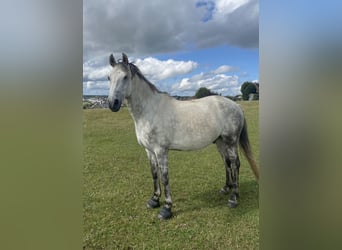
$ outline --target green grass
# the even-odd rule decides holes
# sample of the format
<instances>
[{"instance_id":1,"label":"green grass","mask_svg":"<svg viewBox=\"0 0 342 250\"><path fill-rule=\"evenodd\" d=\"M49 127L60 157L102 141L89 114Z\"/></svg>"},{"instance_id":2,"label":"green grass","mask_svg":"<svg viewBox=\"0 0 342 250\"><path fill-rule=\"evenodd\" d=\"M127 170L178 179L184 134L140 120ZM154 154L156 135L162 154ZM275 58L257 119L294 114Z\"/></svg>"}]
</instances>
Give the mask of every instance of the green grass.
<instances>
[{"instance_id":1,"label":"green grass","mask_svg":"<svg viewBox=\"0 0 342 250\"><path fill-rule=\"evenodd\" d=\"M84 232L83 243L84 249L259 249L259 219L258 186L246 159L241 155L240 182L240 195L239 206L235 209L230 209L227 205L227 196L221 195L218 191L225 182L225 172L223 163L214 144L200 151L186 152L171 151L169 155L169 174L173 203L173 218L167 221L159 221L157 217L158 210L150 210L146 208L146 203L153 193L152 181L149 164L143 148L138 145L136 140L133 121L126 108L115 114L108 110L84 110L83 132L84 136L84 186L83 191L84 199L83 208ZM259 161L258 128L258 102L240 102L246 114L250 139L258 163Z\"/></svg>"}]
</instances>

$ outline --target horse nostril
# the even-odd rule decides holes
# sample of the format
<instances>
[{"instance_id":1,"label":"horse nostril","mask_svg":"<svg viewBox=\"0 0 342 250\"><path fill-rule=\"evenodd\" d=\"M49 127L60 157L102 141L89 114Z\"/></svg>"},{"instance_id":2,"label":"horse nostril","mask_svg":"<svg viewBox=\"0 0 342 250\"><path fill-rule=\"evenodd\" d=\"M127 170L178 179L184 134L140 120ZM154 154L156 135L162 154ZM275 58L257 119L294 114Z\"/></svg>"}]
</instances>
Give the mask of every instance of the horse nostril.
<instances>
[{"instance_id":1,"label":"horse nostril","mask_svg":"<svg viewBox=\"0 0 342 250\"><path fill-rule=\"evenodd\" d=\"M119 104L119 100L117 99L115 99L114 102L114 106L117 106Z\"/></svg>"}]
</instances>

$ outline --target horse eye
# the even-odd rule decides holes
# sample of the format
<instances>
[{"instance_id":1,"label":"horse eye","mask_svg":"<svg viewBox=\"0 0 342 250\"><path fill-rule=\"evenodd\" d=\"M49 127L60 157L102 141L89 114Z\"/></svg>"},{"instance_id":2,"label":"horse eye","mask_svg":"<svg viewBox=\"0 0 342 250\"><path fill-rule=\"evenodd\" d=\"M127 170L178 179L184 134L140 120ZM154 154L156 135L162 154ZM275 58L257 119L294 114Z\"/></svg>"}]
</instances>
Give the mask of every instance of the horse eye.
<instances>
[{"instance_id":1,"label":"horse eye","mask_svg":"<svg viewBox=\"0 0 342 250\"><path fill-rule=\"evenodd\" d=\"M108 79L110 82L110 77L108 75Z\"/></svg>"},{"instance_id":2,"label":"horse eye","mask_svg":"<svg viewBox=\"0 0 342 250\"><path fill-rule=\"evenodd\" d=\"M127 74L124 78L124 80L127 80L128 78Z\"/></svg>"}]
</instances>

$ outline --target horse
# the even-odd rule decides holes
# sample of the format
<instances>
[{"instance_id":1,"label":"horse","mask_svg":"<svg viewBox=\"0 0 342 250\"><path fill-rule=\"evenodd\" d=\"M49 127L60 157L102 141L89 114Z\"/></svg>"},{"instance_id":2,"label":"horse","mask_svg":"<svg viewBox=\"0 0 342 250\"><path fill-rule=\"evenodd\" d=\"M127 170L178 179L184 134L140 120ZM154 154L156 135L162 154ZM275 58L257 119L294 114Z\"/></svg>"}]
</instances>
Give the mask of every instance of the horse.
<instances>
[{"instance_id":1,"label":"horse","mask_svg":"<svg viewBox=\"0 0 342 250\"><path fill-rule=\"evenodd\" d=\"M230 194L228 200L228 206L234 208L238 205L239 189L239 174L240 162L238 152L239 143L257 180L259 179L259 172L251 148L248 136L246 121L241 107L233 101L221 96L209 96L204 98L185 101L180 101L157 89L151 82L146 79L137 66L129 62L126 54L122 53L122 59L117 63L112 53L109 57L109 63L112 67L108 77L110 85L108 100L110 110L114 112L119 111L125 98L130 113L134 121L136 137L139 144L144 147L150 163L154 191L152 196L147 203L148 208L159 208L161 194L160 179L164 189L165 201L158 214L158 218L164 220L172 218L172 201L168 173L168 150L179 150L184 151L201 149L213 143L215 144L224 162L226 173L226 182L220 192L226 194Z\"/></svg>"}]
</instances>

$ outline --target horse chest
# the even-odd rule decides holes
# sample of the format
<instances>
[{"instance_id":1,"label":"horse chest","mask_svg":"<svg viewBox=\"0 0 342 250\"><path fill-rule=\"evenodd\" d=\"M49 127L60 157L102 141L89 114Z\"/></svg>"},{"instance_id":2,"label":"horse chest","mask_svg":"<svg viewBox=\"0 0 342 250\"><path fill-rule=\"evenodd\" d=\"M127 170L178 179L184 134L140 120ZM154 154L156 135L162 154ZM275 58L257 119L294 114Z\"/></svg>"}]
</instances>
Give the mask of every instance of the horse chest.
<instances>
[{"instance_id":1,"label":"horse chest","mask_svg":"<svg viewBox=\"0 0 342 250\"><path fill-rule=\"evenodd\" d=\"M139 144L140 145L145 147L146 148L149 144L148 136L147 138L144 132L136 130L136 134L137 140Z\"/></svg>"},{"instance_id":2,"label":"horse chest","mask_svg":"<svg viewBox=\"0 0 342 250\"><path fill-rule=\"evenodd\" d=\"M164 146L167 145L167 141L165 137L160 135L155 127L151 126L151 124L141 123L136 123L135 126L135 130L137 138L138 143L142 146L149 149L153 149L160 146Z\"/></svg>"}]
</instances>

